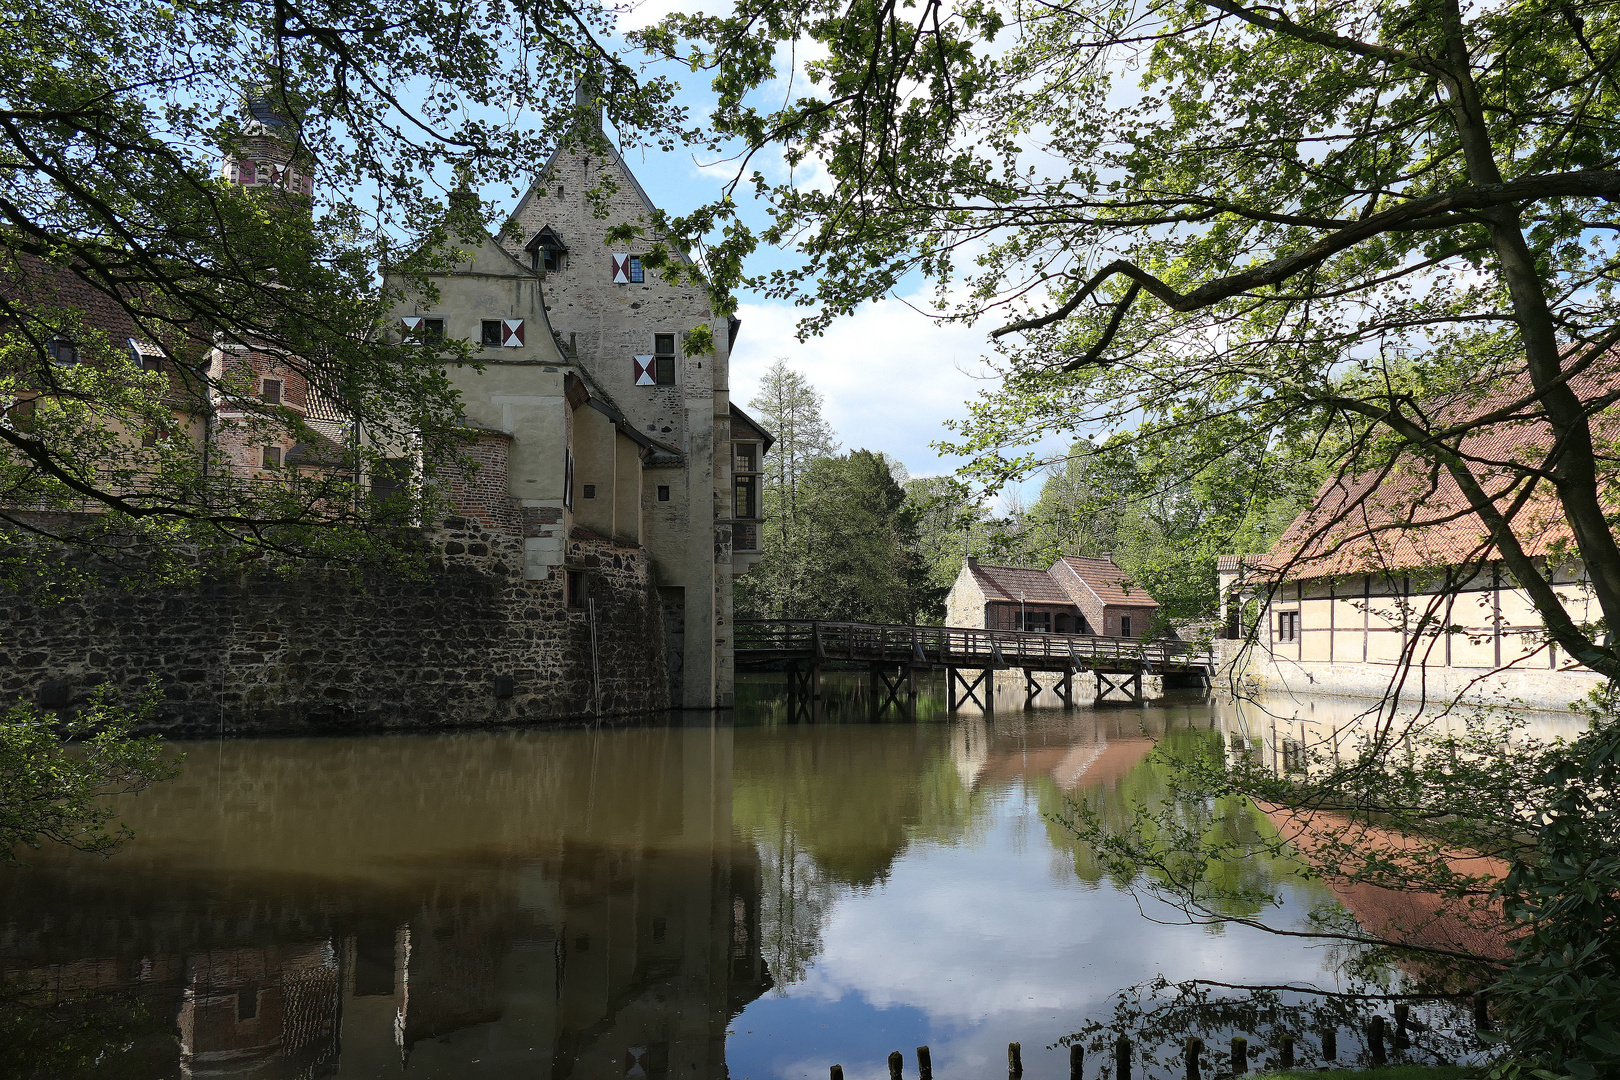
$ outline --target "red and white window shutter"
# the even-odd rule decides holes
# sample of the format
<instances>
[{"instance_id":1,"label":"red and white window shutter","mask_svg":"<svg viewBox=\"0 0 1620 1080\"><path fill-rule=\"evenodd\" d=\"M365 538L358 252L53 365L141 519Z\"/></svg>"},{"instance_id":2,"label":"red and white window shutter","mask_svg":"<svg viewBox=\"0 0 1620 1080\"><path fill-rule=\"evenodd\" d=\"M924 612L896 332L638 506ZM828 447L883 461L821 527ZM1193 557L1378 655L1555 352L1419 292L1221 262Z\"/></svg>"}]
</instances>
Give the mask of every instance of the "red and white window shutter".
<instances>
[{"instance_id":1,"label":"red and white window shutter","mask_svg":"<svg viewBox=\"0 0 1620 1080\"><path fill-rule=\"evenodd\" d=\"M524 319L502 319L502 343L504 347L518 347L525 345L524 334Z\"/></svg>"},{"instance_id":2,"label":"red and white window shutter","mask_svg":"<svg viewBox=\"0 0 1620 1080\"><path fill-rule=\"evenodd\" d=\"M626 253L615 253L611 255L612 265L612 283L617 284L630 284L630 255Z\"/></svg>"},{"instance_id":3,"label":"red and white window shutter","mask_svg":"<svg viewBox=\"0 0 1620 1080\"><path fill-rule=\"evenodd\" d=\"M421 329L423 321L423 317L419 316L407 316L401 318L401 323L404 330L408 333L415 332Z\"/></svg>"},{"instance_id":4,"label":"red and white window shutter","mask_svg":"<svg viewBox=\"0 0 1620 1080\"><path fill-rule=\"evenodd\" d=\"M654 370L654 357L650 355L636 355L634 361L635 385L656 385Z\"/></svg>"}]
</instances>

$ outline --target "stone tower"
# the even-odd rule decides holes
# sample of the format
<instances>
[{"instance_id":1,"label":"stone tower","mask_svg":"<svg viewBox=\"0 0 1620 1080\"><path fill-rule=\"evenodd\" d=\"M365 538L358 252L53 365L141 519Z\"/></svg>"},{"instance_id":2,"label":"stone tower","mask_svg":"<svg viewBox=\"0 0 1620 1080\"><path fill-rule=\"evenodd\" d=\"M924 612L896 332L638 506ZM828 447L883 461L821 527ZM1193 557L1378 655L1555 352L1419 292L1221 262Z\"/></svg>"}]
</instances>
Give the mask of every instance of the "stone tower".
<instances>
[{"instance_id":1,"label":"stone tower","mask_svg":"<svg viewBox=\"0 0 1620 1080\"><path fill-rule=\"evenodd\" d=\"M727 707L733 703L733 470L728 372L737 323L714 310L701 285L673 284L642 264L642 256L657 238L649 230L636 243L609 244L607 231L621 223L648 225L655 205L617 150L582 147L554 152L516 209L501 242L542 274L548 319L581 368L616 402L636 431L680 451L680 456L650 468L646 475L645 544L653 558L662 609L673 702L692 708ZM683 348L688 332L706 326L715 345L711 351L689 357ZM607 191L607 214L600 217L590 194ZM672 258L690 265L677 249Z\"/></svg>"}]
</instances>

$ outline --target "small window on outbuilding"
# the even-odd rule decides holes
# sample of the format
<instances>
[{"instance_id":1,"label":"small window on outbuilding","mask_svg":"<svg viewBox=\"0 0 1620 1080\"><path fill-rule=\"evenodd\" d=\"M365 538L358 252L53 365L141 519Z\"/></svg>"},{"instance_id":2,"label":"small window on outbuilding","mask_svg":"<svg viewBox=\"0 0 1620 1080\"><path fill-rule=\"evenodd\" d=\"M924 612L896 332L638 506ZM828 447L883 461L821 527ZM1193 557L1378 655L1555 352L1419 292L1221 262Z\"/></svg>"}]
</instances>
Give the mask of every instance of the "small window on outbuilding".
<instances>
[{"instance_id":1,"label":"small window on outbuilding","mask_svg":"<svg viewBox=\"0 0 1620 1080\"><path fill-rule=\"evenodd\" d=\"M584 484L582 487L582 497L586 499L595 499L596 495L596 485L592 484Z\"/></svg>"},{"instance_id":2,"label":"small window on outbuilding","mask_svg":"<svg viewBox=\"0 0 1620 1080\"><path fill-rule=\"evenodd\" d=\"M666 502L670 501L670 487L667 485L658 485L657 490L657 498L659 502Z\"/></svg>"},{"instance_id":3,"label":"small window on outbuilding","mask_svg":"<svg viewBox=\"0 0 1620 1080\"><path fill-rule=\"evenodd\" d=\"M1132 635L1132 620L1130 616L1122 616L1120 621L1121 625L1121 636L1128 637Z\"/></svg>"},{"instance_id":4,"label":"small window on outbuilding","mask_svg":"<svg viewBox=\"0 0 1620 1080\"><path fill-rule=\"evenodd\" d=\"M270 468L279 467L282 463L282 450L279 446L267 445L262 448L262 463L264 467Z\"/></svg>"}]
</instances>

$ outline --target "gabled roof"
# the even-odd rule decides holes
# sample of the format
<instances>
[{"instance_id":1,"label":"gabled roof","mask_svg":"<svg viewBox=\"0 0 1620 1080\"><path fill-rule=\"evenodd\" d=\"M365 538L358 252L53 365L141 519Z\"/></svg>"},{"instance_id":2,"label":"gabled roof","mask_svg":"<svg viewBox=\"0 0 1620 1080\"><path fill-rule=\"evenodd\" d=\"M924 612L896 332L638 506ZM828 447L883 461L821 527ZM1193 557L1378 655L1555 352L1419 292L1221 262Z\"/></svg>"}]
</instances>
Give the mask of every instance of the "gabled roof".
<instances>
[{"instance_id":1,"label":"gabled roof","mask_svg":"<svg viewBox=\"0 0 1620 1080\"><path fill-rule=\"evenodd\" d=\"M741 422L758 434L763 441L763 451L768 452L774 444L775 437L755 421L739 407L735 403L731 403L729 407L730 415L734 422Z\"/></svg>"},{"instance_id":2,"label":"gabled roof","mask_svg":"<svg viewBox=\"0 0 1620 1080\"><path fill-rule=\"evenodd\" d=\"M1047 571L1023 568L969 563L969 569L989 602L1018 602L1072 605L1073 601Z\"/></svg>"},{"instance_id":3,"label":"gabled roof","mask_svg":"<svg viewBox=\"0 0 1620 1080\"><path fill-rule=\"evenodd\" d=\"M1157 603L1145 589L1129 582L1128 575L1109 558L1100 559L1066 555L1053 565L1053 576L1063 582L1070 591L1077 586L1087 589L1102 605L1119 605L1139 607L1158 607ZM1068 574L1059 573L1060 568L1066 568Z\"/></svg>"},{"instance_id":4,"label":"gabled roof","mask_svg":"<svg viewBox=\"0 0 1620 1080\"><path fill-rule=\"evenodd\" d=\"M1273 569L1294 579L1461 565L1500 558L1485 523L1476 515L1451 473L1409 452L1388 467L1329 479L1263 559ZM1522 506L1513 506L1527 475L1545 469L1555 438L1525 376L1423 402L1427 412L1440 423L1463 424L1523 403L1492 423L1482 423L1462 437L1459 451L1478 485L1504 514L1511 514L1512 530L1526 554L1550 555L1572 539L1562 508L1548 485L1542 482ZM1616 441L1620 441L1620 417L1612 407L1590 418L1601 490L1612 493L1617 471ZM1569 385L1584 402L1598 402L1620 388L1620 358L1610 357L1569 378Z\"/></svg>"}]
</instances>

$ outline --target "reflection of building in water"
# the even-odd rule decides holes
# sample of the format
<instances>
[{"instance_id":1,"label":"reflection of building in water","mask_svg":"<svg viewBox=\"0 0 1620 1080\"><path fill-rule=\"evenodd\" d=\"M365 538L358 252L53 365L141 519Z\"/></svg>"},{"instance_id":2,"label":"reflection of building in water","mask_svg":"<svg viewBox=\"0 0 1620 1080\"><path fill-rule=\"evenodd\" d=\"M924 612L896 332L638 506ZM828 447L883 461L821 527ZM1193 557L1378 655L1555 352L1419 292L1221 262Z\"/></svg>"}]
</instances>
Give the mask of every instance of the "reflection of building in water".
<instances>
[{"instance_id":1,"label":"reflection of building in water","mask_svg":"<svg viewBox=\"0 0 1620 1080\"><path fill-rule=\"evenodd\" d=\"M1472 896L1443 896L1410 888L1395 889L1326 874L1325 884L1362 927L1388 940L1484 958L1503 959L1509 954L1501 908L1490 886L1509 870L1505 862L1465 850L1434 852L1396 831L1334 813L1273 807L1264 811L1281 836L1302 850L1348 842L1359 848L1390 853L1397 866L1403 857L1427 863L1439 857L1457 874L1484 880ZM1323 773L1339 762L1354 761L1363 742L1382 723L1397 733L1411 732L1402 745L1407 752L1420 754L1425 735L1461 735L1470 717L1462 711L1428 716L1409 706L1393 718L1365 699L1313 696L1300 699L1277 695L1256 700L1218 699L1215 708L1229 760L1248 760L1279 774ZM1575 735L1582 724L1570 713L1526 712L1517 717L1526 736L1541 739ZM1333 856L1329 865L1344 866L1343 857Z\"/></svg>"},{"instance_id":2,"label":"reflection of building in water","mask_svg":"<svg viewBox=\"0 0 1620 1080\"><path fill-rule=\"evenodd\" d=\"M1217 724L1226 737L1228 755L1244 755L1277 772L1300 772L1314 759L1325 765L1354 755L1362 738L1373 730L1381 715L1387 723L1389 714L1368 699L1319 695L1270 694L1248 699L1216 695L1211 701ZM1544 739L1577 734L1584 726L1580 718L1569 712L1525 710L1514 713L1523 735ZM1473 713L1464 709L1424 716L1419 726L1428 731L1460 733ZM1404 729L1421 711L1413 704L1399 709L1397 729Z\"/></svg>"},{"instance_id":3,"label":"reflection of building in water","mask_svg":"<svg viewBox=\"0 0 1620 1080\"><path fill-rule=\"evenodd\" d=\"M727 1022L771 985L760 951L758 857L732 834L730 732L721 728L586 735L531 758L522 740L493 736L418 742L421 754L378 773L353 760L347 770L299 767L299 746L290 743L273 766L224 778L220 791L254 791L254 798L223 804L221 837L206 835L210 816L178 811L215 779L194 751L187 781L150 793L161 805L142 817L142 842L111 860L48 859L28 872L0 874L0 979L27 987L34 1004L66 1004L108 991L138 999L153 1016L173 1019L173 1039L143 1042L133 1076L299 1077L391 1074L574 1077L723 1077ZM303 874L245 873L242 863L173 864L189 828L196 848L257 823L260 844L218 848L216 857L276 862L300 845L310 854ZM416 789L385 794L372 781L419 776ZM391 754L409 750L402 741L375 740ZM277 753L238 755L264 764Z\"/></svg>"},{"instance_id":4,"label":"reflection of building in water","mask_svg":"<svg viewBox=\"0 0 1620 1080\"><path fill-rule=\"evenodd\" d=\"M1036 711L986 719L966 716L952 728L952 760L964 784L971 789L980 785L1049 776L1062 792L1114 782L1144 759L1158 738L1173 726L1186 726L1182 710L1100 710Z\"/></svg>"}]
</instances>

